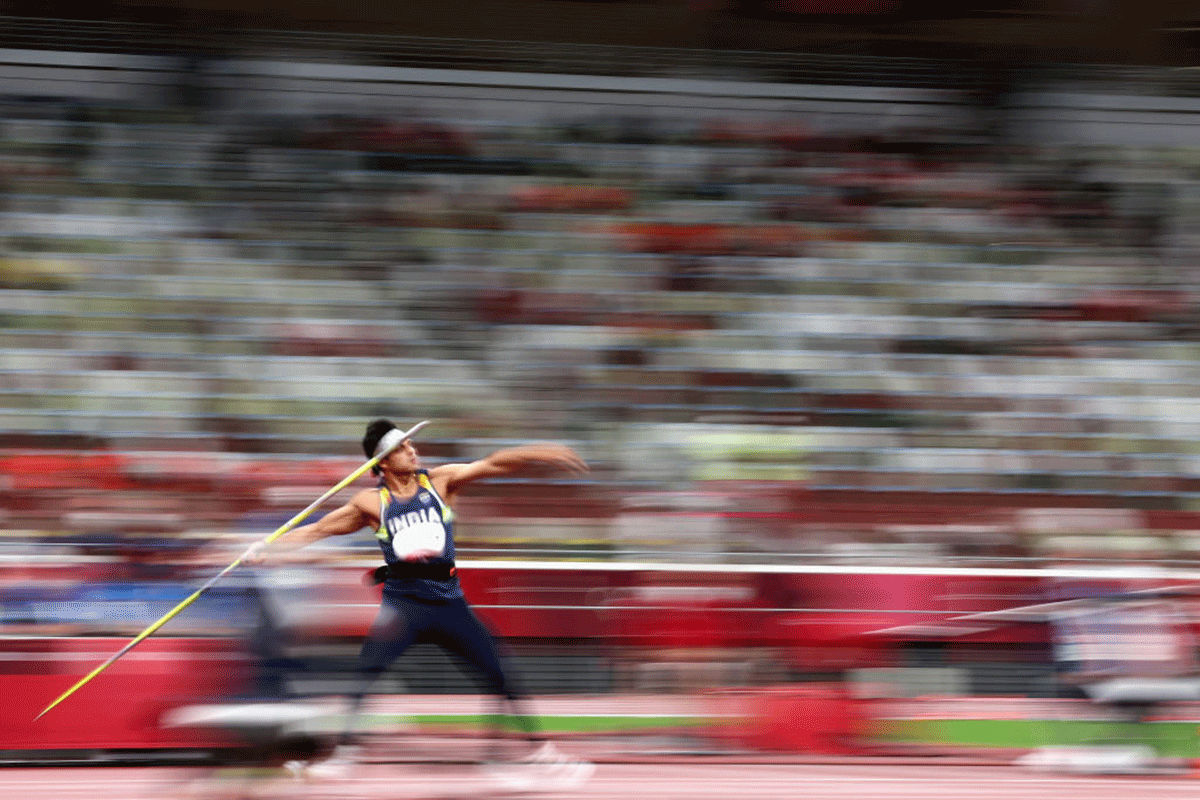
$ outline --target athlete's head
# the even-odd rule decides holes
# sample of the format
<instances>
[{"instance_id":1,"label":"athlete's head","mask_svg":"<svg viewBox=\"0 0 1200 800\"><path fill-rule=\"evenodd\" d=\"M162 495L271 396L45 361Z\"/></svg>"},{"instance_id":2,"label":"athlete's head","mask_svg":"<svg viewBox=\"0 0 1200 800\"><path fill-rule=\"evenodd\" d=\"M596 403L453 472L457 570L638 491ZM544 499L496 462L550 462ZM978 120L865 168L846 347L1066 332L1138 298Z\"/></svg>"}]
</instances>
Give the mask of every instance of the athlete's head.
<instances>
[{"instance_id":1,"label":"athlete's head","mask_svg":"<svg viewBox=\"0 0 1200 800\"><path fill-rule=\"evenodd\" d=\"M364 452L370 459L382 455L373 469L373 474L380 475L387 471L386 466L406 474L416 471L418 464L418 456L417 451L411 440L415 434L429 424L428 420L419 423L404 431L389 420L380 418L368 424L362 442ZM403 459L399 461L392 458L393 454Z\"/></svg>"},{"instance_id":2,"label":"athlete's head","mask_svg":"<svg viewBox=\"0 0 1200 800\"><path fill-rule=\"evenodd\" d=\"M374 420L368 424L362 440L362 445L364 453L368 459L373 458L381 440L391 431L397 429L396 425L388 419L380 418ZM371 473L377 476L383 473L377 465L372 467Z\"/></svg>"},{"instance_id":3,"label":"athlete's head","mask_svg":"<svg viewBox=\"0 0 1200 800\"><path fill-rule=\"evenodd\" d=\"M365 456L369 459L375 457L377 447L384 436L390 431L396 429L396 425L388 419L381 418L372 421L367 425L365 433L362 440L362 445Z\"/></svg>"}]
</instances>

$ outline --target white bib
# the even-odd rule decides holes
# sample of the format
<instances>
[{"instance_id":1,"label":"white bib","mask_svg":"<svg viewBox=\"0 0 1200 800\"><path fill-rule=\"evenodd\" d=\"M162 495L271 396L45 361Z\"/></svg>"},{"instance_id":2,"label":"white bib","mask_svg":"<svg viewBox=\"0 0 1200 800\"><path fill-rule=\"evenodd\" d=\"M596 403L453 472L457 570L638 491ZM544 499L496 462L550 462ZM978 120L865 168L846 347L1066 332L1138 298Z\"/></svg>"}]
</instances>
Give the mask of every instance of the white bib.
<instances>
[{"instance_id":1,"label":"white bib","mask_svg":"<svg viewBox=\"0 0 1200 800\"><path fill-rule=\"evenodd\" d=\"M396 525L392 532L392 549L397 557L406 561L440 557L444 553L446 541L445 528L441 521L419 521L405 525Z\"/></svg>"}]
</instances>

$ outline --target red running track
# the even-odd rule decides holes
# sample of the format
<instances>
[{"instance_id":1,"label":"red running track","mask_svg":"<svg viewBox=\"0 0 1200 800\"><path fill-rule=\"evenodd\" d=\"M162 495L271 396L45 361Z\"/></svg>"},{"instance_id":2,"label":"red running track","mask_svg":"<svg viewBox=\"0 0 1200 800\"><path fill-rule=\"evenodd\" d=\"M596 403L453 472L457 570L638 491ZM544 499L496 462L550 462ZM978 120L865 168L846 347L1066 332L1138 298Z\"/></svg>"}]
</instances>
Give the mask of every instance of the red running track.
<instances>
[{"instance_id":1,"label":"red running track","mask_svg":"<svg viewBox=\"0 0 1200 800\"><path fill-rule=\"evenodd\" d=\"M584 800L846 800L1110 800L1194 800L1200 796L1200 777L1183 775L1161 776L1118 776L1042 774L1005 766L784 764L719 764L677 761L651 764L601 763L587 786L571 792L545 791L521 796L555 800L573 798ZM468 798L516 796L497 791L475 766L416 764L390 765L368 764L347 779L298 782L288 778L215 775L210 771L153 767L0 768L0 797L15 800L228 800L232 798L271 800L464 800Z\"/></svg>"}]
</instances>

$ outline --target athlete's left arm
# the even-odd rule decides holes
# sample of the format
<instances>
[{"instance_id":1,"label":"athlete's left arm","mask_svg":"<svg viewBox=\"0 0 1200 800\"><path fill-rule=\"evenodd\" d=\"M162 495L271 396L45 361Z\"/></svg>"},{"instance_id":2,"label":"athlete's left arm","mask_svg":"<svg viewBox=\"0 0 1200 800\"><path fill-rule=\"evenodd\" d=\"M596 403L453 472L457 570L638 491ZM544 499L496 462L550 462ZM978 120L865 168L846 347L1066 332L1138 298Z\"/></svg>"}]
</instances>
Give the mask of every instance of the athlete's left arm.
<instances>
[{"instance_id":1,"label":"athlete's left arm","mask_svg":"<svg viewBox=\"0 0 1200 800\"><path fill-rule=\"evenodd\" d=\"M478 480L509 475L531 464L546 464L573 474L582 475L589 471L588 465L572 448L559 444L547 443L525 445L499 450L481 459L467 463L441 465L430 470L429 475L435 486L448 502L459 489L467 484Z\"/></svg>"}]
</instances>

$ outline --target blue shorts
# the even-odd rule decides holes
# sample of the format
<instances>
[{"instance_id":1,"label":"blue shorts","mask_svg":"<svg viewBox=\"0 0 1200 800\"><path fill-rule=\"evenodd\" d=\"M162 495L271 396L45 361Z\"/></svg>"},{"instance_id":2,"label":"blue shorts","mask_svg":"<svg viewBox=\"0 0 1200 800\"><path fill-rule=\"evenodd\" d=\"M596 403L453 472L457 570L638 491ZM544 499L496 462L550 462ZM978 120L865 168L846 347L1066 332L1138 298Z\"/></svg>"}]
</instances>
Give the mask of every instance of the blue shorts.
<instances>
[{"instance_id":1,"label":"blue shorts","mask_svg":"<svg viewBox=\"0 0 1200 800\"><path fill-rule=\"evenodd\" d=\"M359 668L366 673L381 673L415 643L432 643L461 658L474 668L486 689L492 693L515 699L521 696L505 665L494 636L472 611L465 599L429 600L390 592L384 589L382 606L360 651Z\"/></svg>"}]
</instances>

